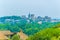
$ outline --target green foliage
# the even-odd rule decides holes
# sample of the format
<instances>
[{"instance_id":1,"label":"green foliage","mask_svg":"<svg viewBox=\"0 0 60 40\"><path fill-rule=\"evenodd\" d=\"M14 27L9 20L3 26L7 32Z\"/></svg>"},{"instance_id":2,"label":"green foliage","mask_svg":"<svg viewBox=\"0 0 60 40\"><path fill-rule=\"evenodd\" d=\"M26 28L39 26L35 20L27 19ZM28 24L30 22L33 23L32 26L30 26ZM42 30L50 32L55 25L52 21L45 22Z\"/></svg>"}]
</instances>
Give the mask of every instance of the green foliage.
<instances>
[{"instance_id":1,"label":"green foliage","mask_svg":"<svg viewBox=\"0 0 60 40\"><path fill-rule=\"evenodd\" d=\"M29 35L29 36L34 34L46 28L55 27L54 25L59 24L60 25L59 23L57 23L45 22L41 24L36 23L38 22L27 23L26 19L20 19L20 21L15 23L16 22L12 23L14 22L7 22L3 24L0 24L0 30L10 30L12 32L16 33L20 31L21 28L25 34ZM13 16L13 18L14 18L14 17Z\"/></svg>"},{"instance_id":2,"label":"green foliage","mask_svg":"<svg viewBox=\"0 0 60 40\"><path fill-rule=\"evenodd\" d=\"M15 33L20 32L20 28L18 26L14 25L12 26L10 26L9 29L10 31Z\"/></svg>"},{"instance_id":3,"label":"green foliage","mask_svg":"<svg viewBox=\"0 0 60 40\"><path fill-rule=\"evenodd\" d=\"M12 39L13 40L20 40L19 34L18 36L17 34L13 36Z\"/></svg>"},{"instance_id":4,"label":"green foliage","mask_svg":"<svg viewBox=\"0 0 60 40\"><path fill-rule=\"evenodd\" d=\"M0 24L0 30L8 30L7 26L4 24Z\"/></svg>"},{"instance_id":5,"label":"green foliage","mask_svg":"<svg viewBox=\"0 0 60 40\"><path fill-rule=\"evenodd\" d=\"M50 40L55 37L56 37L56 40L60 35L60 28L49 28L45 29L39 32L32 36L27 39L29 40Z\"/></svg>"},{"instance_id":6,"label":"green foliage","mask_svg":"<svg viewBox=\"0 0 60 40\"><path fill-rule=\"evenodd\" d=\"M59 22L53 27L57 28L60 28L60 22Z\"/></svg>"},{"instance_id":7,"label":"green foliage","mask_svg":"<svg viewBox=\"0 0 60 40\"><path fill-rule=\"evenodd\" d=\"M24 33L28 35L32 35L40 30L39 28L41 28L38 26L41 26L37 23L32 23L34 24L30 23L27 23L25 26L24 30L23 28Z\"/></svg>"},{"instance_id":8,"label":"green foliage","mask_svg":"<svg viewBox=\"0 0 60 40\"><path fill-rule=\"evenodd\" d=\"M7 22L4 24L0 24L0 30L10 30L12 32L16 33L20 31L21 28L25 34L29 35L29 36L34 34L46 28L49 28L55 25L55 24L48 22L42 23L44 24L32 23L26 23L26 20L22 19L22 20L19 21L21 22L13 23Z\"/></svg>"},{"instance_id":9,"label":"green foliage","mask_svg":"<svg viewBox=\"0 0 60 40\"><path fill-rule=\"evenodd\" d=\"M8 40L13 40L10 38L8 38Z\"/></svg>"},{"instance_id":10,"label":"green foliage","mask_svg":"<svg viewBox=\"0 0 60 40\"><path fill-rule=\"evenodd\" d=\"M32 35L46 28L50 28L55 25L55 24L48 22L46 22L42 24L34 23L28 23L24 26L26 27L23 27L23 29L24 33L25 33L30 36L31 35Z\"/></svg>"}]
</instances>

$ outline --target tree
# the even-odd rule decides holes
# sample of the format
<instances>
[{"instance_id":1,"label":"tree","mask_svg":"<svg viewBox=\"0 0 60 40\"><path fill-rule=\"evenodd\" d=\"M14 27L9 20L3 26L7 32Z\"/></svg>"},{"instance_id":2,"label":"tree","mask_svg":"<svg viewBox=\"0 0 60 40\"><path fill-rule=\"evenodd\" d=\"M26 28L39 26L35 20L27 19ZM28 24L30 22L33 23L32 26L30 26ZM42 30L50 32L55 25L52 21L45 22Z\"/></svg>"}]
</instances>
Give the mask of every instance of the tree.
<instances>
[{"instance_id":1,"label":"tree","mask_svg":"<svg viewBox=\"0 0 60 40\"><path fill-rule=\"evenodd\" d=\"M38 32L39 30L40 32L40 25L37 23L27 23L23 29L24 33L28 35L32 35Z\"/></svg>"},{"instance_id":2,"label":"tree","mask_svg":"<svg viewBox=\"0 0 60 40\"><path fill-rule=\"evenodd\" d=\"M8 30L7 26L4 24L0 24L0 30Z\"/></svg>"},{"instance_id":3,"label":"tree","mask_svg":"<svg viewBox=\"0 0 60 40\"><path fill-rule=\"evenodd\" d=\"M15 33L20 32L20 28L16 25L13 25L9 27L9 29L10 31Z\"/></svg>"},{"instance_id":4,"label":"tree","mask_svg":"<svg viewBox=\"0 0 60 40\"><path fill-rule=\"evenodd\" d=\"M46 29L45 29L37 33L32 36L31 36L26 40L53 40L54 37L55 39L59 38L60 34L60 29L58 28L48 28Z\"/></svg>"},{"instance_id":5,"label":"tree","mask_svg":"<svg viewBox=\"0 0 60 40\"><path fill-rule=\"evenodd\" d=\"M20 40L19 34L18 36L17 34L13 36L12 39L13 40Z\"/></svg>"},{"instance_id":6,"label":"tree","mask_svg":"<svg viewBox=\"0 0 60 40\"><path fill-rule=\"evenodd\" d=\"M54 27L56 28L60 28L60 22L57 22Z\"/></svg>"}]
</instances>

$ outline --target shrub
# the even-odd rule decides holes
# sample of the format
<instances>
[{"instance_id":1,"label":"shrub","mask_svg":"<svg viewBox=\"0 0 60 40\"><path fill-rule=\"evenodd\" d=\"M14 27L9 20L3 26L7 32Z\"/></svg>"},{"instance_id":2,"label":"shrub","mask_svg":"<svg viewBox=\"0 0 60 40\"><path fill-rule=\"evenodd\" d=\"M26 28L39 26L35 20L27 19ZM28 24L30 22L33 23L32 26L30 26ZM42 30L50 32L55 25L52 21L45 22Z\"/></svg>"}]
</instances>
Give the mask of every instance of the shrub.
<instances>
[{"instance_id":1,"label":"shrub","mask_svg":"<svg viewBox=\"0 0 60 40\"><path fill-rule=\"evenodd\" d=\"M17 34L13 36L12 39L13 40L20 40L19 34L18 36Z\"/></svg>"}]
</instances>

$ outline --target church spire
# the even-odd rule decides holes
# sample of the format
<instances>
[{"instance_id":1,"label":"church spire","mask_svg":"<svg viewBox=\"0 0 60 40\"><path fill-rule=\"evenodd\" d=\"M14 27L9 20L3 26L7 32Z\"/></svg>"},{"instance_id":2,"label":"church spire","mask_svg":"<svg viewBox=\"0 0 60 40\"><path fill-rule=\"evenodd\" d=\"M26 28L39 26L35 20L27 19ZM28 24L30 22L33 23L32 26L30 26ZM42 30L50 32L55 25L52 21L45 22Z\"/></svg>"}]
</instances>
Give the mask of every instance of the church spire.
<instances>
[{"instance_id":1,"label":"church spire","mask_svg":"<svg viewBox=\"0 0 60 40\"><path fill-rule=\"evenodd\" d=\"M30 13L29 11L28 18L32 17L31 16Z\"/></svg>"}]
</instances>

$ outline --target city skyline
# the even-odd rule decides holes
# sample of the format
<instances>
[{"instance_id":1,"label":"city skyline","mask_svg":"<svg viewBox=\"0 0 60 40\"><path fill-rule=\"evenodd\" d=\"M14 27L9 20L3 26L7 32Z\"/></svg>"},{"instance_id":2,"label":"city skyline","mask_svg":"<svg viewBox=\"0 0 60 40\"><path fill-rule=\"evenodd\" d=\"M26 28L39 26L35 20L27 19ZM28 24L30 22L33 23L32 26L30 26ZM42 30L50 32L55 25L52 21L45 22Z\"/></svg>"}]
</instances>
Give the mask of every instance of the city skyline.
<instances>
[{"instance_id":1,"label":"city skyline","mask_svg":"<svg viewBox=\"0 0 60 40\"><path fill-rule=\"evenodd\" d=\"M60 0L0 0L0 17L3 16L9 16L14 15L18 16L25 15L27 16L29 13L30 11L31 14L35 14L35 16L43 16L41 17L48 16L54 18L60 19Z\"/></svg>"}]
</instances>

